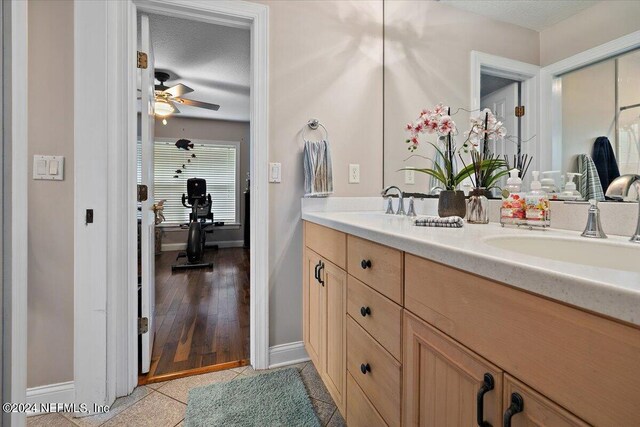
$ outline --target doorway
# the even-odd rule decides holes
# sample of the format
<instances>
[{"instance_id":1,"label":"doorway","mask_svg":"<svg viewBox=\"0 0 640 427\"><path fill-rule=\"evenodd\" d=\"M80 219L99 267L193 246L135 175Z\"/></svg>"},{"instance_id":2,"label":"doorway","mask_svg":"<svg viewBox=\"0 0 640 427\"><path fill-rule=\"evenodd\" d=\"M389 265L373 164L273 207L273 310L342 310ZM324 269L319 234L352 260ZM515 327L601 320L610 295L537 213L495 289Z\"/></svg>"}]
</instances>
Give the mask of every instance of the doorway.
<instances>
[{"instance_id":1,"label":"doorway","mask_svg":"<svg viewBox=\"0 0 640 427\"><path fill-rule=\"evenodd\" d=\"M141 12L138 17L139 46L146 55L147 68L139 68L140 116L139 126L138 173L139 183L147 186L147 200L140 202L139 235L140 264L139 315L142 329L139 341L139 383L148 383L246 365L250 357L250 199L249 160L252 156L250 109L250 30L179 18L174 16Z\"/></svg>"}]
</instances>

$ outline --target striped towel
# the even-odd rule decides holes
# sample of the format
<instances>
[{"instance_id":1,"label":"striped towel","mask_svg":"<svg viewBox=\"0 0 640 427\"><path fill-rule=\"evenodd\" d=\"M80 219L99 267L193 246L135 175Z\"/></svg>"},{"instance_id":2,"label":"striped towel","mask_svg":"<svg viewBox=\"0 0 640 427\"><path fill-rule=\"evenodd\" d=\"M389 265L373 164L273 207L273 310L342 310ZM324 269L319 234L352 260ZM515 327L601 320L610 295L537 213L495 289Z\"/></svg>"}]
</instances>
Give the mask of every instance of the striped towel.
<instances>
[{"instance_id":1,"label":"striped towel","mask_svg":"<svg viewBox=\"0 0 640 427\"><path fill-rule=\"evenodd\" d=\"M413 224L417 226L434 227L459 228L463 227L463 218L456 216L443 217L433 216L427 216L416 218Z\"/></svg>"},{"instance_id":2,"label":"striped towel","mask_svg":"<svg viewBox=\"0 0 640 427\"><path fill-rule=\"evenodd\" d=\"M591 157L586 154L580 154L578 157L578 171L581 175L579 178L579 190L582 196L586 200L594 199L598 201L604 201L605 197L596 166Z\"/></svg>"},{"instance_id":3,"label":"striped towel","mask_svg":"<svg viewBox=\"0 0 640 427\"><path fill-rule=\"evenodd\" d=\"M324 140L316 142L305 140L304 155L305 194L305 197L326 197L333 193L332 168L330 149L328 142Z\"/></svg>"}]
</instances>

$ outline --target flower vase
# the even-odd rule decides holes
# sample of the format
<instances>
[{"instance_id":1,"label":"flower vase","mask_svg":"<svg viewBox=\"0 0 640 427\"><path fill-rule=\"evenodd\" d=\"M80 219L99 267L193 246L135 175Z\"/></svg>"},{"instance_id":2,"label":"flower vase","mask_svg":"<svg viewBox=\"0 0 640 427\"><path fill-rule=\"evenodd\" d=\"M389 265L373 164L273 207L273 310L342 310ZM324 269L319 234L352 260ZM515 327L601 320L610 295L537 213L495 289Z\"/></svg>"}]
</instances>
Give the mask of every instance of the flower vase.
<instances>
[{"instance_id":1,"label":"flower vase","mask_svg":"<svg viewBox=\"0 0 640 427\"><path fill-rule=\"evenodd\" d=\"M463 191L444 190L439 193L438 210L438 214L440 217L457 216L464 218L466 214L466 203L465 196Z\"/></svg>"},{"instance_id":2,"label":"flower vase","mask_svg":"<svg viewBox=\"0 0 640 427\"><path fill-rule=\"evenodd\" d=\"M488 200L485 195L486 193L485 188L474 188L471 192L468 202L467 211L468 215L467 218L467 222L473 224L489 224L489 217Z\"/></svg>"}]
</instances>

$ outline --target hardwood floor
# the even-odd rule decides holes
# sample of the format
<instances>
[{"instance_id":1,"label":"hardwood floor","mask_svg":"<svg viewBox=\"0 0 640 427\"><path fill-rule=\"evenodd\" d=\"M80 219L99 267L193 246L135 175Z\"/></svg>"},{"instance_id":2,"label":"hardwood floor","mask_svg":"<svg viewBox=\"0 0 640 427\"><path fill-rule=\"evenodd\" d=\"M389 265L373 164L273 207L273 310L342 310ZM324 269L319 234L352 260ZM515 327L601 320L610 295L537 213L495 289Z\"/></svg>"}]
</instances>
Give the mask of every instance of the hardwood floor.
<instances>
[{"instance_id":1,"label":"hardwood floor","mask_svg":"<svg viewBox=\"0 0 640 427\"><path fill-rule=\"evenodd\" d=\"M141 383L151 382L190 370L201 373L214 365L225 367L244 365L249 357L249 251L243 248L207 249L205 259L214 262L214 269L196 269L171 272L171 265L175 262L178 251L164 252L156 258L156 332L149 375L139 377Z\"/></svg>"}]
</instances>

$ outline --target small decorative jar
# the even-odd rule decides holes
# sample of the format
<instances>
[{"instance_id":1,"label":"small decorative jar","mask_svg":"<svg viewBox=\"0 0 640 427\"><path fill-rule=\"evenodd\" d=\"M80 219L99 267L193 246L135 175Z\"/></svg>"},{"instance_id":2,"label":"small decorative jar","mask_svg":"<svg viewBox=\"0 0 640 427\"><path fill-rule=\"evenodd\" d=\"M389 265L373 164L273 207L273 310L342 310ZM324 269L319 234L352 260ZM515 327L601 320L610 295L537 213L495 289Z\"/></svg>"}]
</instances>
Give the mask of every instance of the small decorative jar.
<instances>
[{"instance_id":1,"label":"small decorative jar","mask_svg":"<svg viewBox=\"0 0 640 427\"><path fill-rule=\"evenodd\" d=\"M488 200L486 196L485 188L474 188L471 192L469 197L467 209L467 222L473 224L489 224L489 211Z\"/></svg>"}]
</instances>

